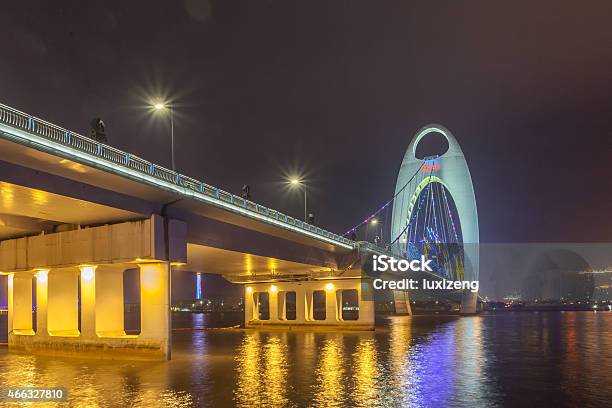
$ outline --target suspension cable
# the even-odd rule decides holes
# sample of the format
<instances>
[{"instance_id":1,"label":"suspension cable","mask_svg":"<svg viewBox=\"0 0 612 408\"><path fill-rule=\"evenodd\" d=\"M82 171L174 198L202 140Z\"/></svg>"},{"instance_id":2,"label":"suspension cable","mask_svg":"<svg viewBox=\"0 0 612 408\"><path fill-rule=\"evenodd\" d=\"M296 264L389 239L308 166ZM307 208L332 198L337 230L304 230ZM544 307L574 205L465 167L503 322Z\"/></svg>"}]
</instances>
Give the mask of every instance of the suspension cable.
<instances>
[{"instance_id":1,"label":"suspension cable","mask_svg":"<svg viewBox=\"0 0 612 408\"><path fill-rule=\"evenodd\" d=\"M359 228L368 222L386 208L390 203L394 201L397 196L402 193L415 176L418 174L422 167L422 165L420 165L412 176L409 180L394 196L375 212L369 216L361 222L352 228L346 231L342 236L345 236Z\"/></svg>"},{"instance_id":2,"label":"suspension cable","mask_svg":"<svg viewBox=\"0 0 612 408\"><path fill-rule=\"evenodd\" d=\"M410 226L410 222L408 222L401 232L398 235L389 245L389 247L390 247L398 241L399 239L408 228ZM433 171L433 165L432 168L430 171L428 186L430 185ZM420 169L420 166L419 168L413 177L416 176L416 175ZM406 187L405 185L404 188Z\"/></svg>"}]
</instances>

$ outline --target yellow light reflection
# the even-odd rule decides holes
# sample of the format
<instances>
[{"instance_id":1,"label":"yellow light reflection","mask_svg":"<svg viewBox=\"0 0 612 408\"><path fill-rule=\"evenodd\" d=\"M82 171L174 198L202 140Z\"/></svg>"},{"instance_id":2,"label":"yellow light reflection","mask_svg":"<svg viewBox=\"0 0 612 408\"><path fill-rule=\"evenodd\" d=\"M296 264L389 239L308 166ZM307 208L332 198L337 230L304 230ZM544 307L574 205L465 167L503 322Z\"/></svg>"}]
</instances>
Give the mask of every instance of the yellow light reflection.
<instances>
[{"instance_id":1,"label":"yellow light reflection","mask_svg":"<svg viewBox=\"0 0 612 408\"><path fill-rule=\"evenodd\" d=\"M270 338L265 346L265 365L266 381L264 391L264 399L261 401L265 401L267 406L285 406L288 402L286 394L287 388L286 384L287 378L287 364L286 357L288 353L286 344L278 337L281 335L276 335Z\"/></svg>"},{"instance_id":2,"label":"yellow light reflection","mask_svg":"<svg viewBox=\"0 0 612 408\"><path fill-rule=\"evenodd\" d=\"M287 358L288 352L286 334L269 335L256 332L246 334L238 351L236 368L237 384L234 394L234 401L236 406L284 406L288 403L287 390L288 365Z\"/></svg>"},{"instance_id":3,"label":"yellow light reflection","mask_svg":"<svg viewBox=\"0 0 612 408\"><path fill-rule=\"evenodd\" d=\"M70 169L79 173L86 173L88 169L84 166L80 164L66 159L63 159L59 161L59 163L62 167Z\"/></svg>"},{"instance_id":4,"label":"yellow light reflection","mask_svg":"<svg viewBox=\"0 0 612 408\"><path fill-rule=\"evenodd\" d=\"M44 206L48 204L49 200L49 198L48 200L49 195L47 192L39 190L33 190L32 193L32 199L33 203L40 206Z\"/></svg>"},{"instance_id":5,"label":"yellow light reflection","mask_svg":"<svg viewBox=\"0 0 612 408\"><path fill-rule=\"evenodd\" d=\"M269 271L273 274L277 272L276 271L278 267L277 260L272 258L268 258L268 263L267 261Z\"/></svg>"},{"instance_id":6,"label":"yellow light reflection","mask_svg":"<svg viewBox=\"0 0 612 408\"><path fill-rule=\"evenodd\" d=\"M353 375L355 385L355 389L353 393L353 398L358 406L366 406L364 407L374 406L378 400L377 393L379 390L377 386L377 380L379 376L377 353L374 339L365 339L361 338L354 354L355 365Z\"/></svg>"},{"instance_id":7,"label":"yellow light reflection","mask_svg":"<svg viewBox=\"0 0 612 408\"><path fill-rule=\"evenodd\" d=\"M248 254L245 254L244 259L244 266L247 274L250 275L254 272L252 272L253 268L253 263L252 256Z\"/></svg>"},{"instance_id":8,"label":"yellow light reflection","mask_svg":"<svg viewBox=\"0 0 612 408\"><path fill-rule=\"evenodd\" d=\"M345 371L343 360L344 356L344 346L342 342L342 337L335 336L326 340L324 345L321 350L320 359L315 373L316 381L315 397L316 405L324 407L343 406L343 396L347 394L343 382Z\"/></svg>"},{"instance_id":9,"label":"yellow light reflection","mask_svg":"<svg viewBox=\"0 0 612 408\"><path fill-rule=\"evenodd\" d=\"M15 199L14 195L14 191L12 185L5 183L0 183L0 195L1 199L0 202L3 209L10 209L14 207Z\"/></svg>"},{"instance_id":10,"label":"yellow light reflection","mask_svg":"<svg viewBox=\"0 0 612 408\"><path fill-rule=\"evenodd\" d=\"M260 333L259 332L249 333L245 336L236 356L237 363L236 370L237 383L234 392L234 399L237 406L247 406L260 403L259 396L265 378L262 374L263 367L259 365L261 347L260 340Z\"/></svg>"}]
</instances>

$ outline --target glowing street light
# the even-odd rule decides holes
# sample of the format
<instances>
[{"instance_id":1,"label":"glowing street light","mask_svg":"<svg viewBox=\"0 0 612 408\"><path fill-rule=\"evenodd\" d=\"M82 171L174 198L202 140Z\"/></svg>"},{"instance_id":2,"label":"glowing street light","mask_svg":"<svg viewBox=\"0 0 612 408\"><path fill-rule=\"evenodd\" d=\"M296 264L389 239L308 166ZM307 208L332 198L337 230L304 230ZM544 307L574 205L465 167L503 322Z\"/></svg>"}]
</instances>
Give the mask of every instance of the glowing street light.
<instances>
[{"instance_id":1,"label":"glowing street light","mask_svg":"<svg viewBox=\"0 0 612 408\"><path fill-rule=\"evenodd\" d=\"M371 218L369 224L374 228L375 234L374 241L375 245L379 245L382 238L382 224L378 230L377 226L379 225L379 220L376 218Z\"/></svg>"},{"instance_id":2,"label":"glowing street light","mask_svg":"<svg viewBox=\"0 0 612 408\"><path fill-rule=\"evenodd\" d=\"M169 112L170 117L171 131L171 150L172 170L176 172L175 163L174 137L174 127L173 118L174 114L172 105L168 103L162 102L156 102L151 104L151 106L155 111L160 112L165 111Z\"/></svg>"},{"instance_id":3,"label":"glowing street light","mask_svg":"<svg viewBox=\"0 0 612 408\"><path fill-rule=\"evenodd\" d=\"M302 188L304 192L304 222L307 222L307 190L306 186L300 179L296 177L291 177L288 181L291 187L298 188Z\"/></svg>"}]
</instances>

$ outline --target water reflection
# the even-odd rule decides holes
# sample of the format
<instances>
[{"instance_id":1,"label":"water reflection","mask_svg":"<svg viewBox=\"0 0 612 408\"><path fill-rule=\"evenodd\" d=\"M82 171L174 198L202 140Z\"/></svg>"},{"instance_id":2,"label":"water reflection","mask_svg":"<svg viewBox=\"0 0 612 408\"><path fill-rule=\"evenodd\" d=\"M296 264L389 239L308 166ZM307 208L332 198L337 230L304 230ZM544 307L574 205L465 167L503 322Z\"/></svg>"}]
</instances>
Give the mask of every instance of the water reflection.
<instances>
[{"instance_id":1,"label":"water reflection","mask_svg":"<svg viewBox=\"0 0 612 408\"><path fill-rule=\"evenodd\" d=\"M353 375L355 386L352 396L354 400L354 406L363 407L370 407L375 405L380 398L378 394L380 388L377 383L380 375L378 364L377 349L374 339L365 339L361 338L353 355L354 366Z\"/></svg>"},{"instance_id":2,"label":"water reflection","mask_svg":"<svg viewBox=\"0 0 612 408\"><path fill-rule=\"evenodd\" d=\"M319 353L319 363L315 372L316 384L314 392L314 401L316 406L325 407L339 407L343 405L346 387L344 383L345 378L344 351L344 347L341 336L336 335L325 339Z\"/></svg>"},{"instance_id":3,"label":"water reflection","mask_svg":"<svg viewBox=\"0 0 612 408\"><path fill-rule=\"evenodd\" d=\"M243 342L238 351L236 359L236 374L237 382L234 397L238 406L284 406L287 402L287 350L286 337L282 334L275 334L271 335L258 332L250 332L244 336Z\"/></svg>"},{"instance_id":4,"label":"water reflection","mask_svg":"<svg viewBox=\"0 0 612 408\"><path fill-rule=\"evenodd\" d=\"M612 365L612 313L579 313L512 313L461 318L424 317L394 318L375 332L322 333L314 332L270 332L253 330L193 331L176 331L174 337L173 361L167 362L106 361L38 356L8 352L5 346L0 348L0 386L67 386L70 406L132 406L136 407L229 406L310 406L331 407L348 406L367 407L386 406L419 407L442 406L605 406L612 398L609 376ZM177 326L208 326L207 315L183 315Z\"/></svg>"}]
</instances>

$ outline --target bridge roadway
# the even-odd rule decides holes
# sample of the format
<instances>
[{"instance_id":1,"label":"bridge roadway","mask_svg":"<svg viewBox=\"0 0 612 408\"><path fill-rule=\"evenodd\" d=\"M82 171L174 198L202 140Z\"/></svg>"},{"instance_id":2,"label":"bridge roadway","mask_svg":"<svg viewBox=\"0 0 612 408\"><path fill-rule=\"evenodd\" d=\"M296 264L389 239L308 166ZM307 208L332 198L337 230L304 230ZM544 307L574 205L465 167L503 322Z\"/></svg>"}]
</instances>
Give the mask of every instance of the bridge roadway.
<instances>
[{"instance_id":1,"label":"bridge roadway","mask_svg":"<svg viewBox=\"0 0 612 408\"><path fill-rule=\"evenodd\" d=\"M332 268L341 263L338 257L348 254L356 248L356 244L350 240L320 228L144 160L134 155L123 152L6 106L0 104L1 197L0 210L1 218L0 239L53 230L60 224L93 225L146 218L155 213L185 221L189 224L187 241L191 244L279 259ZM196 258L200 255L196 248L189 248Z\"/></svg>"}]
</instances>

